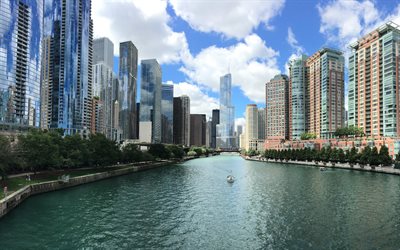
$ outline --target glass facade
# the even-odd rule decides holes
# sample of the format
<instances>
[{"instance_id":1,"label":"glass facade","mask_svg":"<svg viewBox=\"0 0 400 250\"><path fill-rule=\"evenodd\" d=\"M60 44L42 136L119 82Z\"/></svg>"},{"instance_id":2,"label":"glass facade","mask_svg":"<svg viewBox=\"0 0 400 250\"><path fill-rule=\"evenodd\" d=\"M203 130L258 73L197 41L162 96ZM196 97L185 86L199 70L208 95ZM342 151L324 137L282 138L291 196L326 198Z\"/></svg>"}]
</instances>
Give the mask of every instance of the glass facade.
<instances>
[{"instance_id":1,"label":"glass facade","mask_svg":"<svg viewBox=\"0 0 400 250\"><path fill-rule=\"evenodd\" d=\"M161 111L161 115L162 131L161 133L162 143L166 143L171 144L173 143L173 85L168 85L164 84L163 86L162 84L162 92Z\"/></svg>"},{"instance_id":2,"label":"glass facade","mask_svg":"<svg viewBox=\"0 0 400 250\"><path fill-rule=\"evenodd\" d=\"M236 148L236 138L234 134L234 106L232 106L231 97L231 74L227 74L220 78L220 122L217 126L217 148L225 149L229 149Z\"/></svg>"},{"instance_id":3,"label":"glass facade","mask_svg":"<svg viewBox=\"0 0 400 250\"><path fill-rule=\"evenodd\" d=\"M161 143L161 85L162 75L161 68L156 59L151 59L147 60L141 60L141 94L140 121L141 123L146 122L151 122L151 142L156 143ZM145 131L140 131L141 134Z\"/></svg>"},{"instance_id":4,"label":"glass facade","mask_svg":"<svg viewBox=\"0 0 400 250\"><path fill-rule=\"evenodd\" d=\"M63 128L66 134L82 133L90 128L92 108L92 87L93 23L91 17L91 0L45 0L44 11L44 33L45 39L50 39L50 45L45 53L49 53L48 65L43 66L50 71L47 79L51 92L49 95L48 110L50 110L49 123L51 128Z\"/></svg>"},{"instance_id":5,"label":"glass facade","mask_svg":"<svg viewBox=\"0 0 400 250\"><path fill-rule=\"evenodd\" d=\"M34 126L38 127L40 122L40 83L41 61L41 46L43 31L43 1L39 0L0 0L0 123L5 124L15 124L25 126Z\"/></svg>"},{"instance_id":6,"label":"glass facade","mask_svg":"<svg viewBox=\"0 0 400 250\"><path fill-rule=\"evenodd\" d=\"M291 61L289 70L290 72L290 88L291 92L289 96L289 108L291 109L289 118L290 136L291 139L299 139L302 133L306 132L307 126L307 71L306 62L307 56L304 55L299 58Z\"/></svg>"},{"instance_id":7,"label":"glass facade","mask_svg":"<svg viewBox=\"0 0 400 250\"><path fill-rule=\"evenodd\" d=\"M136 101L137 79L138 50L131 41L120 43L120 52L119 75L119 96L120 112L119 117L120 121L119 124L121 128L122 134L122 139L135 139L137 134L136 121Z\"/></svg>"}]
</instances>

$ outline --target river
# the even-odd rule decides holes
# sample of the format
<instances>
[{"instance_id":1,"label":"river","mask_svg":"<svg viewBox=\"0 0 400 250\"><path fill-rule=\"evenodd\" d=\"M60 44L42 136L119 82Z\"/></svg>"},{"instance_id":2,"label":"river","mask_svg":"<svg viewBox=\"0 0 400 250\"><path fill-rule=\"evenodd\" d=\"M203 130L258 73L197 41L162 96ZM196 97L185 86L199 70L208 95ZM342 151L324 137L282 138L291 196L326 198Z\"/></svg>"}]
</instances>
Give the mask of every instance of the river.
<instances>
[{"instance_id":1,"label":"river","mask_svg":"<svg viewBox=\"0 0 400 250\"><path fill-rule=\"evenodd\" d=\"M190 249L400 249L400 176L344 170L329 170L321 172L318 168L292 165L244 161L240 156L217 156L193 160L180 164L123 176L29 198L13 211L0 220L0 249L80 249L84 248L121 249L147 248ZM233 184L227 183L226 178L230 173L237 178Z\"/></svg>"}]
</instances>

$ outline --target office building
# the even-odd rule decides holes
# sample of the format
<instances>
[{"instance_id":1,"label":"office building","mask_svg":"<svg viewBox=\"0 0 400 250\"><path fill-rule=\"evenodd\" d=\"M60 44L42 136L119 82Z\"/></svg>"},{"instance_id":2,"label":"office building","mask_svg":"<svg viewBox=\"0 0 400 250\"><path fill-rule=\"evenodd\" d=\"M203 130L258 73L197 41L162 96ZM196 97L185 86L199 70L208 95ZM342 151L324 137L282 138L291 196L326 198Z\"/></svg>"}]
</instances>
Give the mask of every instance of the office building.
<instances>
[{"instance_id":1,"label":"office building","mask_svg":"<svg viewBox=\"0 0 400 250\"><path fill-rule=\"evenodd\" d=\"M37 0L4 0L0 2L0 108L0 124L9 124L15 126L30 126L39 127L40 119L40 86L42 54L42 47L43 1Z\"/></svg>"},{"instance_id":2,"label":"office building","mask_svg":"<svg viewBox=\"0 0 400 250\"><path fill-rule=\"evenodd\" d=\"M173 142L173 88L174 90L173 85L167 84L163 84L162 87L162 91L161 112L161 142L163 143L172 144Z\"/></svg>"},{"instance_id":3,"label":"office building","mask_svg":"<svg viewBox=\"0 0 400 250\"><path fill-rule=\"evenodd\" d=\"M232 105L231 96L232 95L231 86L232 83L231 74L226 74L220 78L220 122L217 126L217 148L226 149L231 149L236 148L236 138L234 134L234 106Z\"/></svg>"},{"instance_id":4,"label":"office building","mask_svg":"<svg viewBox=\"0 0 400 250\"><path fill-rule=\"evenodd\" d=\"M156 59L151 59L147 60L141 60L141 98L139 132L139 139L141 142L156 143L161 143L161 85L162 75L161 68Z\"/></svg>"},{"instance_id":5,"label":"office building","mask_svg":"<svg viewBox=\"0 0 400 250\"><path fill-rule=\"evenodd\" d=\"M204 114L191 114L190 117L190 146L205 146L206 144L206 128L207 124L206 119L206 115Z\"/></svg>"},{"instance_id":6,"label":"office building","mask_svg":"<svg viewBox=\"0 0 400 250\"><path fill-rule=\"evenodd\" d=\"M277 75L266 84L266 111L264 112L266 116L264 124L265 131L265 135L264 139L271 140L282 140L290 138L289 137L289 79L286 75ZM260 123L260 116L259 114L259 125ZM259 133L263 131L260 128ZM263 138L259 136L259 139L263 139Z\"/></svg>"},{"instance_id":7,"label":"office building","mask_svg":"<svg viewBox=\"0 0 400 250\"><path fill-rule=\"evenodd\" d=\"M136 110L137 76L138 51L135 45L130 41L120 43L119 74L119 89L118 98L119 102L120 110L119 118L120 120L119 124L122 132L122 139L136 139L137 130L136 125Z\"/></svg>"},{"instance_id":8,"label":"office building","mask_svg":"<svg viewBox=\"0 0 400 250\"><path fill-rule=\"evenodd\" d=\"M396 23L389 22L366 35L354 43L350 45L351 51L349 59L348 110L348 125L362 128L364 132L367 136L373 136L396 137L400 136L400 128L399 119L400 115L399 102L399 77L400 73L399 64L400 38L400 28Z\"/></svg>"},{"instance_id":9,"label":"office building","mask_svg":"<svg viewBox=\"0 0 400 250\"><path fill-rule=\"evenodd\" d=\"M190 98L186 95L182 96L173 98L173 143L186 146L190 146Z\"/></svg>"},{"instance_id":10,"label":"office building","mask_svg":"<svg viewBox=\"0 0 400 250\"><path fill-rule=\"evenodd\" d=\"M265 139L266 121L266 112L265 108L259 108L258 111L258 139Z\"/></svg>"},{"instance_id":11,"label":"office building","mask_svg":"<svg viewBox=\"0 0 400 250\"><path fill-rule=\"evenodd\" d=\"M43 61L43 68L51 73L42 72L43 90L47 88L50 93L41 95L48 98L42 100L43 105L48 105L41 110L47 110L48 115L48 119L47 123L50 128L59 128L63 129L65 134L72 134L79 133L83 135L90 129L92 110L92 74L93 52L93 22L91 18L91 0L73 0L69 1L61 0L48 0L44 6L44 41L46 41L43 53L48 54L48 60Z\"/></svg>"},{"instance_id":12,"label":"office building","mask_svg":"<svg viewBox=\"0 0 400 250\"><path fill-rule=\"evenodd\" d=\"M245 121L246 119L245 130L246 141L245 148L247 150L252 149L251 145L250 145L252 141L254 141L258 140L258 109L256 104L248 104L246 107L246 114Z\"/></svg>"}]
</instances>

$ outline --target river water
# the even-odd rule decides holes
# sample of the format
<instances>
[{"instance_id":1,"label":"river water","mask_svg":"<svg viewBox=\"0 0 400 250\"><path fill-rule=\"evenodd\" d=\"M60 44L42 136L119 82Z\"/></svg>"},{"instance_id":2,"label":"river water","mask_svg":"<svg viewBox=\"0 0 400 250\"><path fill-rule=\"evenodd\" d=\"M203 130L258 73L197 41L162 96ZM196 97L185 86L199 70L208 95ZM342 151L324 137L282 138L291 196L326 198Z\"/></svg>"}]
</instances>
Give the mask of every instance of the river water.
<instances>
[{"instance_id":1,"label":"river water","mask_svg":"<svg viewBox=\"0 0 400 250\"><path fill-rule=\"evenodd\" d=\"M400 249L400 176L342 170L330 170L322 172L317 168L292 165L245 161L238 156L219 156L193 160L180 164L119 177L64 190L31 197L10 213L0 220L0 249L128 249L143 248L194 249L382 249ZM225 182L228 174L236 176L236 181L232 184Z\"/></svg>"}]
</instances>

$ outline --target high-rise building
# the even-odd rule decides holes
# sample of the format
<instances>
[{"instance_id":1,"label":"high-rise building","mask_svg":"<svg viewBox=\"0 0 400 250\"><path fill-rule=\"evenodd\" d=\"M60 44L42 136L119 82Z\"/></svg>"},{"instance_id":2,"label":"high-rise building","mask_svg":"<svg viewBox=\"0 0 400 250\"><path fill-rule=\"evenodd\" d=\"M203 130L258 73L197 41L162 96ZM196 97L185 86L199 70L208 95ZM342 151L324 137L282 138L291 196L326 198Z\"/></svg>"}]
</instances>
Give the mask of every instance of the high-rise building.
<instances>
[{"instance_id":1,"label":"high-rise building","mask_svg":"<svg viewBox=\"0 0 400 250\"><path fill-rule=\"evenodd\" d=\"M105 134L107 138L112 139L113 131L112 121L113 119L113 104L114 100L113 96L114 90L113 78L115 77L113 71L114 64L113 63L113 54L114 46L112 42L107 38L101 38L93 40L93 55L94 59L93 64L93 97L98 98L98 102L103 107L99 110L103 113L101 115L102 119L93 119L93 116L91 121L102 122L102 124L95 125L102 130L96 130L97 133L101 133ZM96 114L95 113L92 109L92 114Z\"/></svg>"},{"instance_id":2,"label":"high-rise building","mask_svg":"<svg viewBox=\"0 0 400 250\"><path fill-rule=\"evenodd\" d=\"M114 65L114 45L110 39L105 37L101 38L98 38L93 40L93 65L97 64L101 62L107 66L109 68L113 69Z\"/></svg>"},{"instance_id":3,"label":"high-rise building","mask_svg":"<svg viewBox=\"0 0 400 250\"><path fill-rule=\"evenodd\" d=\"M190 145L193 146L205 146L206 144L206 128L207 124L206 119L206 115L204 114L191 114L190 117Z\"/></svg>"},{"instance_id":4,"label":"high-rise building","mask_svg":"<svg viewBox=\"0 0 400 250\"><path fill-rule=\"evenodd\" d=\"M289 68L290 73L289 84L289 139L300 139L301 135L307 131L308 104L307 102L308 98L307 77L307 69L306 64L307 56L302 54L302 56L291 61ZM267 119L268 121L268 114ZM268 131L267 134L268 137Z\"/></svg>"},{"instance_id":5,"label":"high-rise building","mask_svg":"<svg viewBox=\"0 0 400 250\"><path fill-rule=\"evenodd\" d=\"M92 100L92 108L91 123L91 127L90 129L91 133L95 134L98 133L103 133L104 131L104 126L103 128L104 122L104 104L96 97L95 96Z\"/></svg>"},{"instance_id":6,"label":"high-rise building","mask_svg":"<svg viewBox=\"0 0 400 250\"><path fill-rule=\"evenodd\" d=\"M237 144L240 149L242 144L241 140L243 132L243 126L241 125L237 125L236 138L237 136Z\"/></svg>"},{"instance_id":7,"label":"high-rise building","mask_svg":"<svg viewBox=\"0 0 400 250\"><path fill-rule=\"evenodd\" d=\"M48 105L41 110L48 110L49 127L63 129L65 134L70 134L79 133L84 134L89 130L91 122L92 106L92 84L93 40L93 22L91 18L91 0L46 0L44 6L44 40L48 43L43 52L49 54L48 59L43 66L45 70L49 70L50 74L42 73L42 80L49 91L48 95L48 100L42 100L43 104Z\"/></svg>"},{"instance_id":8,"label":"high-rise building","mask_svg":"<svg viewBox=\"0 0 400 250\"><path fill-rule=\"evenodd\" d=\"M173 143L182 145L186 146L190 146L190 98L185 95L183 96L173 98Z\"/></svg>"},{"instance_id":9,"label":"high-rise building","mask_svg":"<svg viewBox=\"0 0 400 250\"><path fill-rule=\"evenodd\" d=\"M400 136L400 122L399 124L400 110L399 106L400 100L399 93L400 71L399 67L400 35L400 28L396 23L389 22L366 35L356 42L350 45L352 51L349 60L348 111L348 125L358 127L363 129L365 134L369 136L380 136L391 137Z\"/></svg>"},{"instance_id":10,"label":"high-rise building","mask_svg":"<svg viewBox=\"0 0 400 250\"><path fill-rule=\"evenodd\" d=\"M211 145L211 133L212 123L211 119L206 122L206 126L205 145L206 147L210 147Z\"/></svg>"},{"instance_id":11,"label":"high-rise building","mask_svg":"<svg viewBox=\"0 0 400 250\"><path fill-rule=\"evenodd\" d=\"M344 102L344 58L341 52L333 49L323 48L307 59L306 63L307 69L308 91L308 108L309 112L308 119L308 132L314 134L319 138L330 138L334 136L336 129L344 126L344 117L345 113Z\"/></svg>"},{"instance_id":12,"label":"high-rise building","mask_svg":"<svg viewBox=\"0 0 400 250\"><path fill-rule=\"evenodd\" d=\"M136 138L139 138L139 129L140 113L140 102L137 102L136 105L136 127L137 129L136 134Z\"/></svg>"},{"instance_id":13,"label":"high-rise building","mask_svg":"<svg viewBox=\"0 0 400 250\"><path fill-rule=\"evenodd\" d=\"M231 74L226 74L220 78L220 122L217 126L217 148L225 149L229 149L236 148L236 138L234 134L234 106L232 105L231 98L232 93L231 88L231 84L232 80L231 78Z\"/></svg>"},{"instance_id":14,"label":"high-rise building","mask_svg":"<svg viewBox=\"0 0 400 250\"><path fill-rule=\"evenodd\" d=\"M258 111L258 139L265 139L266 121L266 109L264 108L259 108Z\"/></svg>"},{"instance_id":15,"label":"high-rise building","mask_svg":"<svg viewBox=\"0 0 400 250\"><path fill-rule=\"evenodd\" d=\"M215 109L213 110L212 111L212 116L211 133L211 148L216 148L216 142L217 128L218 123L219 125L220 119L220 111L219 109Z\"/></svg>"},{"instance_id":16,"label":"high-rise building","mask_svg":"<svg viewBox=\"0 0 400 250\"><path fill-rule=\"evenodd\" d=\"M162 93L161 114L161 124L162 128L161 137L161 142L163 143L172 144L173 142L173 85L169 84L163 84L162 87Z\"/></svg>"},{"instance_id":17,"label":"high-rise building","mask_svg":"<svg viewBox=\"0 0 400 250\"><path fill-rule=\"evenodd\" d=\"M27 126L32 126L39 127L40 119L40 87L42 52L43 18L43 1L37 0L2 0L0 3L0 123Z\"/></svg>"},{"instance_id":18,"label":"high-rise building","mask_svg":"<svg viewBox=\"0 0 400 250\"><path fill-rule=\"evenodd\" d=\"M266 84L266 121L265 134L265 138L269 140L274 140L289 139L289 87L289 78L285 75L277 75ZM260 115L259 118L260 121Z\"/></svg>"},{"instance_id":19,"label":"high-rise building","mask_svg":"<svg viewBox=\"0 0 400 250\"><path fill-rule=\"evenodd\" d=\"M119 91L118 95L120 108L120 116L119 114L120 121L120 125L123 139L136 139L137 130L136 125L136 103L137 81L138 50L135 45L130 41L120 43L119 84Z\"/></svg>"},{"instance_id":20,"label":"high-rise building","mask_svg":"<svg viewBox=\"0 0 400 250\"><path fill-rule=\"evenodd\" d=\"M142 142L161 143L161 85L162 75L161 68L156 59L151 59L147 60L141 60L141 100L140 117L139 140Z\"/></svg>"},{"instance_id":21,"label":"high-rise building","mask_svg":"<svg viewBox=\"0 0 400 250\"><path fill-rule=\"evenodd\" d=\"M251 141L255 141L258 140L258 109L256 104L248 104L246 107L246 115L245 134L246 140L245 149L248 150L251 148L250 145Z\"/></svg>"}]
</instances>

